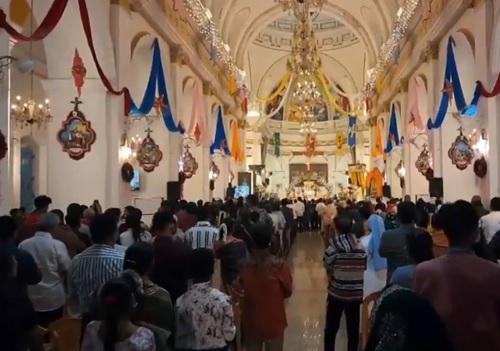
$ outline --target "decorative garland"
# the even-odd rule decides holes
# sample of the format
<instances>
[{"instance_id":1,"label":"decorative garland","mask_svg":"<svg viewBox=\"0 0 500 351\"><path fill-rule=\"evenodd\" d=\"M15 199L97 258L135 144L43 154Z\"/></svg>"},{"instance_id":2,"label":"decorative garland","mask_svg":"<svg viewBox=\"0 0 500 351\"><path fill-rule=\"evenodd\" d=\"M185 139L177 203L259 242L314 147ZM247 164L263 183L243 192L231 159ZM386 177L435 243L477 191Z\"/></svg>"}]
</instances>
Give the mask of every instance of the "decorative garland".
<instances>
[{"instance_id":1,"label":"decorative garland","mask_svg":"<svg viewBox=\"0 0 500 351\"><path fill-rule=\"evenodd\" d=\"M65 10L69 0L54 0L50 8L45 17L42 21L40 25L30 36L26 36L19 32L12 26L7 22L7 14L2 10L0 10L0 28L5 29L8 34L13 38L18 41L28 42L35 41L43 40L47 35L51 33L59 22Z\"/></svg>"},{"instance_id":2,"label":"decorative garland","mask_svg":"<svg viewBox=\"0 0 500 351\"><path fill-rule=\"evenodd\" d=\"M292 75L290 72L287 72L281 81L275 92L270 95L270 96L263 98L258 98L256 99L260 102L269 102L273 100L280 95L281 92L287 88L289 82L291 81Z\"/></svg>"},{"instance_id":3,"label":"decorative garland","mask_svg":"<svg viewBox=\"0 0 500 351\"><path fill-rule=\"evenodd\" d=\"M444 83L442 92L442 96L435 122L429 119L427 125L428 129L436 129L441 127L447 114L451 99L455 98L455 104L458 111L463 115L473 117L477 114L477 107L480 96L480 91L477 89L470 104L468 106L466 103L457 67L453 48L456 44L452 36L448 41L446 66L445 70Z\"/></svg>"},{"instance_id":4,"label":"decorative garland","mask_svg":"<svg viewBox=\"0 0 500 351\"><path fill-rule=\"evenodd\" d=\"M324 92L327 97L327 98L330 103L334 108L336 111L344 115L356 116L360 114L361 111L347 111L340 106L330 92L328 83L327 83L325 75L321 72L320 71L317 75L317 76L319 80L322 85Z\"/></svg>"}]
</instances>

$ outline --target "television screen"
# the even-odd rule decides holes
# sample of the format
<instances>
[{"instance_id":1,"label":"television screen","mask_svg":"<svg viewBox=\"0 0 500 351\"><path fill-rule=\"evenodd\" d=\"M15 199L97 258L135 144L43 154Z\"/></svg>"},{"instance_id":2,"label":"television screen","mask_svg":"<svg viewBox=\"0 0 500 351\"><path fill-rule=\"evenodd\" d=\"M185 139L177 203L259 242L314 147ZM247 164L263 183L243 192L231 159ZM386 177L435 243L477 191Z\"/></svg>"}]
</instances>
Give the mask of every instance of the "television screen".
<instances>
[{"instance_id":1,"label":"television screen","mask_svg":"<svg viewBox=\"0 0 500 351\"><path fill-rule=\"evenodd\" d=\"M130 189L133 191L139 191L141 187L140 174L140 170L138 169L134 169L134 174L132 179L130 182Z\"/></svg>"},{"instance_id":2,"label":"television screen","mask_svg":"<svg viewBox=\"0 0 500 351\"><path fill-rule=\"evenodd\" d=\"M250 187L247 185L241 185L236 187L235 188L235 192L234 197L237 198L241 197L246 198L249 194L250 196Z\"/></svg>"}]
</instances>

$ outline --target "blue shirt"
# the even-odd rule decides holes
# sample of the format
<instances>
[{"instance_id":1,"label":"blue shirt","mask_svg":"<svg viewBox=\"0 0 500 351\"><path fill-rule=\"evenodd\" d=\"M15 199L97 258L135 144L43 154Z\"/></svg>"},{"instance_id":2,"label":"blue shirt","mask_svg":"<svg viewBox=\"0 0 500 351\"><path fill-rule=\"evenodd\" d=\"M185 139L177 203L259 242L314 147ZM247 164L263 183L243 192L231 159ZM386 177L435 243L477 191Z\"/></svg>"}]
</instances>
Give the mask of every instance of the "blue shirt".
<instances>
[{"instance_id":1,"label":"blue shirt","mask_svg":"<svg viewBox=\"0 0 500 351\"><path fill-rule=\"evenodd\" d=\"M398 285L405 288L412 289L413 287L413 281L416 269L416 265L408 265L397 268L393 274L390 283L393 284Z\"/></svg>"}]
</instances>

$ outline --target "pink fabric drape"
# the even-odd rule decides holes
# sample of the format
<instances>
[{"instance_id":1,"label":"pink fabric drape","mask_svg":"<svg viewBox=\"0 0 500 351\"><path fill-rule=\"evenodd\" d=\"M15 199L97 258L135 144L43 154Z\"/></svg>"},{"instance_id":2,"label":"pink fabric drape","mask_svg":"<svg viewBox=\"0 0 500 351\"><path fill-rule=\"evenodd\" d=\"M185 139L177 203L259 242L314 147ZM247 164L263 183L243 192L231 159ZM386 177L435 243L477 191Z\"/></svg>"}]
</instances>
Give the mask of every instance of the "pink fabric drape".
<instances>
[{"instance_id":1,"label":"pink fabric drape","mask_svg":"<svg viewBox=\"0 0 500 351\"><path fill-rule=\"evenodd\" d=\"M208 131L207 114L205 100L203 94L202 84L197 81L196 80L193 86L192 101L192 109L190 121L188 129L188 135L196 138L202 145L206 147L210 147L212 142Z\"/></svg>"}]
</instances>

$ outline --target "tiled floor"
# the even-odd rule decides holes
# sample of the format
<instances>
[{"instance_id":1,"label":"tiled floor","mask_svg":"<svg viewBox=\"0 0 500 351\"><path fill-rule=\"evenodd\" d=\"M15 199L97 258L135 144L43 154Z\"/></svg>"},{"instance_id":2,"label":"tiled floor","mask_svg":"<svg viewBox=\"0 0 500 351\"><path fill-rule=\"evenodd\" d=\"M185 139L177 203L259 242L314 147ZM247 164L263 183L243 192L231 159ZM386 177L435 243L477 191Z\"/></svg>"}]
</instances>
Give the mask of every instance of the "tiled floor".
<instances>
[{"instance_id":1,"label":"tiled floor","mask_svg":"<svg viewBox=\"0 0 500 351\"><path fill-rule=\"evenodd\" d=\"M285 351L323 351L323 334L326 311L326 290L327 282L322 262L324 247L320 235L316 233L300 233L290 255L290 264L293 270L294 286L294 292L287 306L288 327L285 336ZM342 327L337 337L337 351L344 351L346 347L345 327Z\"/></svg>"}]
</instances>

